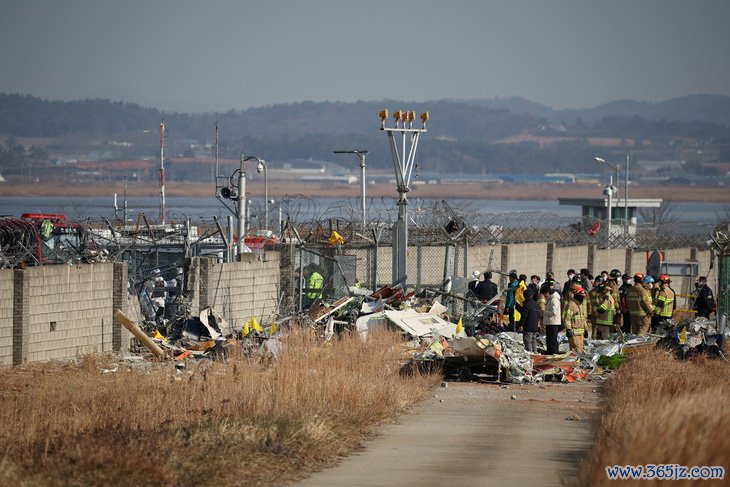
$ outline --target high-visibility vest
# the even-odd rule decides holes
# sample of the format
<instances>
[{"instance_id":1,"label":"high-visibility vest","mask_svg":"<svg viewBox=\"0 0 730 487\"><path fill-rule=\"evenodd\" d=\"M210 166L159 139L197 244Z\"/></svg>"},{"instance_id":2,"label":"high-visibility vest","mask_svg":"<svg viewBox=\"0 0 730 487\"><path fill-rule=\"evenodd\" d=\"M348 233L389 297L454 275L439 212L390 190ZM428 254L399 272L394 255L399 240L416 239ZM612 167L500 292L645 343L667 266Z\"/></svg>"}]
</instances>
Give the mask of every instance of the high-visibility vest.
<instances>
[{"instance_id":1,"label":"high-visibility vest","mask_svg":"<svg viewBox=\"0 0 730 487\"><path fill-rule=\"evenodd\" d=\"M660 317L665 318L671 318L674 310L675 294L670 288L666 287L661 289L657 296L654 308L655 313L657 313Z\"/></svg>"},{"instance_id":2,"label":"high-visibility vest","mask_svg":"<svg viewBox=\"0 0 730 487\"><path fill-rule=\"evenodd\" d=\"M320 296L323 285L323 279L322 275L315 271L313 271L308 280L308 290L307 297L311 299L315 299Z\"/></svg>"},{"instance_id":3,"label":"high-visibility vest","mask_svg":"<svg viewBox=\"0 0 730 487\"><path fill-rule=\"evenodd\" d=\"M639 283L637 283L628 290L626 294L626 300L630 315L633 318L642 318L652 313L653 309L653 306L650 293Z\"/></svg>"},{"instance_id":4,"label":"high-visibility vest","mask_svg":"<svg viewBox=\"0 0 730 487\"><path fill-rule=\"evenodd\" d=\"M572 330L574 334L582 334L586 327L586 318L584 310L581 304L574 300L571 300L568 305L565 315L564 325L567 330Z\"/></svg>"},{"instance_id":5,"label":"high-visibility vest","mask_svg":"<svg viewBox=\"0 0 730 487\"><path fill-rule=\"evenodd\" d=\"M596 324L604 326L613 326L613 318L615 307L615 305L612 294L606 294L601 297L603 298L601 302L598 306L596 310Z\"/></svg>"}]
</instances>

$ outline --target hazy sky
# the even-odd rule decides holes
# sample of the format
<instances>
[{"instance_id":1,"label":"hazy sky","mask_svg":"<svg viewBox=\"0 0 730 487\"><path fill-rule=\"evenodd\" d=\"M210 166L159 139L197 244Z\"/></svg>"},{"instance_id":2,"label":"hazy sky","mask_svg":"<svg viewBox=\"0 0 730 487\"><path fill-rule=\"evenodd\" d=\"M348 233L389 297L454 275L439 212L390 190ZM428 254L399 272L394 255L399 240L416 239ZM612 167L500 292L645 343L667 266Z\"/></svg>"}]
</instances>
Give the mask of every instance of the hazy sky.
<instances>
[{"instance_id":1,"label":"hazy sky","mask_svg":"<svg viewBox=\"0 0 730 487\"><path fill-rule=\"evenodd\" d=\"M485 98L519 95L555 108L588 107L622 98L657 101L693 93L730 94L730 1L726 0L412 0L285 0L0 0L0 91L35 95L50 99L111 98L169 110L220 111L296 101L344 101L394 99L422 101L443 98Z\"/></svg>"}]
</instances>

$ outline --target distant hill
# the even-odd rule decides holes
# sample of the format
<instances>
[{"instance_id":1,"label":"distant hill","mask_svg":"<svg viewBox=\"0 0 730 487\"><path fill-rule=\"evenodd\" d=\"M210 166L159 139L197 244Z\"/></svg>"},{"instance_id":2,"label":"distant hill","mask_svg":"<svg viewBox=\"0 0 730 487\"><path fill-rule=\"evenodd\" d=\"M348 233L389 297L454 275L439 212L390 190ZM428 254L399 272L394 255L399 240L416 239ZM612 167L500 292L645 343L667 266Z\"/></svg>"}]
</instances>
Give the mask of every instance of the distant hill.
<instances>
[{"instance_id":1,"label":"distant hill","mask_svg":"<svg viewBox=\"0 0 730 487\"><path fill-rule=\"evenodd\" d=\"M592 123L606 117L637 117L648 120L657 121L661 120L690 122L695 121L711 122L730 126L730 96L698 94L675 98L660 102L646 102L631 100L619 100L600 105L592 108L555 110L547 106L518 97L466 100L464 102L484 107L498 109L505 109L515 113L526 113L539 117L543 117L553 121L564 121L572 124L578 119L588 123Z\"/></svg>"},{"instance_id":2,"label":"distant hill","mask_svg":"<svg viewBox=\"0 0 730 487\"><path fill-rule=\"evenodd\" d=\"M32 96L0 93L0 139L8 138L4 146L0 145L0 171L23 170L23 153L28 160L92 158L114 160L148 157L156 152L156 133L161 119L165 118L168 131L168 157L210 156L215 133L214 121L220 122L220 157L235 159L242 153L262 155L273 162L302 158L343 161L343 156L333 156L333 149L369 149L368 164L375 168L392 165L386 137L380 131L379 111L385 108L432 112L427 135L420 140L418 162L436 172L457 170L466 173L505 172L590 172L595 170L594 154L621 157L630 149L637 158L652 160L689 159L691 168L701 162L720 163L730 160L730 96L695 95L654 103L622 100L582 110L557 110L519 97L499 98L488 100L437 100L425 102L408 102L392 100L345 102L303 102L202 114L172 113L134 104L97 99L66 102L45 100ZM43 147L17 147L14 138L44 139Z\"/></svg>"},{"instance_id":3,"label":"distant hill","mask_svg":"<svg viewBox=\"0 0 730 487\"><path fill-rule=\"evenodd\" d=\"M223 128L221 137L297 137L315 134L330 135L361 134L372 135L379 126L377 113L384 108L422 111L431 110L432 118L428 128L444 139L489 142L536 129L546 120L574 124L579 119L590 125L606 117L637 117L650 121L702 121L730 126L730 97L715 95L693 95L656 103L622 100L587 109L556 110L520 97L497 98L489 100L440 100L413 103L393 100L345 102L305 102L275 105L221 113L196 114L170 113L134 104L93 99L66 102L45 100L32 96L0 93L0 134L24 137L53 137L73 135L96 136L110 136L154 128L164 116L169 126L181 137L199 139L210 135L212 122L217 119Z\"/></svg>"}]
</instances>

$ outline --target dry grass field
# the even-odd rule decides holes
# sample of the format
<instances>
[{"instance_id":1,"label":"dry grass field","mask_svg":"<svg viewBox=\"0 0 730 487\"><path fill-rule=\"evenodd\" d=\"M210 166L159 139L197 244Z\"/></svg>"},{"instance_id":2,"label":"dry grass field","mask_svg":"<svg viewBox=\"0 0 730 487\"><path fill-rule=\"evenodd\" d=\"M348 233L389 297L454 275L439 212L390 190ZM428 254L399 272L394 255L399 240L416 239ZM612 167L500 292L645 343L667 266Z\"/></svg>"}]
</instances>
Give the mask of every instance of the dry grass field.
<instances>
[{"instance_id":1,"label":"dry grass field","mask_svg":"<svg viewBox=\"0 0 730 487\"><path fill-rule=\"evenodd\" d=\"M278 361L268 365L240 356L221 362L202 361L178 372L171 363L157 363L147 367L120 365L115 373L101 373L115 359L109 356L87 356L77 364L42 364L0 371L3 386L0 396L0 485L277 485L331 463L341 455L356 448L376 424L395 416L426 396L439 377L433 376L402 377L399 373L400 337L382 334L363 343L356 336L324 344L310 330L293 330Z\"/></svg>"},{"instance_id":2,"label":"dry grass field","mask_svg":"<svg viewBox=\"0 0 730 487\"><path fill-rule=\"evenodd\" d=\"M730 466L730 362L701 358L691 361L679 361L665 351L653 347L649 350L636 353L608 380L603 391L604 403L593 448L582 470L577 485L612 485L616 482L608 480L605 467L617 465L677 464L687 466ZM689 485L690 481L671 481L672 485ZM636 480L637 486L646 483ZM719 481L709 481L710 486Z\"/></svg>"}]
</instances>

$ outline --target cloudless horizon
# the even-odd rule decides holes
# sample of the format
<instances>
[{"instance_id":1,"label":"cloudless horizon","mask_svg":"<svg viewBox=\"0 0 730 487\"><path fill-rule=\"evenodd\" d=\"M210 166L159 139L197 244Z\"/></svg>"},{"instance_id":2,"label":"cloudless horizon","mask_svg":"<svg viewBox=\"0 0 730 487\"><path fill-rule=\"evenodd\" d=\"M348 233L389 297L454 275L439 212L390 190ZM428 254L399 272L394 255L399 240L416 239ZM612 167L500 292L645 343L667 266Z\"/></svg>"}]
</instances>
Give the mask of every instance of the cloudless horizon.
<instances>
[{"instance_id":1,"label":"cloudless horizon","mask_svg":"<svg viewBox=\"0 0 730 487\"><path fill-rule=\"evenodd\" d=\"M610 0L517 0L513 1L461 0L446 2L435 0L371 1L295 0L197 2L192 0L128 0L121 2L31 0L16 2L5 0L0 18L0 92L29 94L52 100L105 98L173 111L191 112L239 110L275 104L312 101L477 99L518 96L556 109L586 108L621 99L655 102L692 94L730 95L730 62L726 50L730 43L730 2L719 0Z\"/></svg>"}]
</instances>

